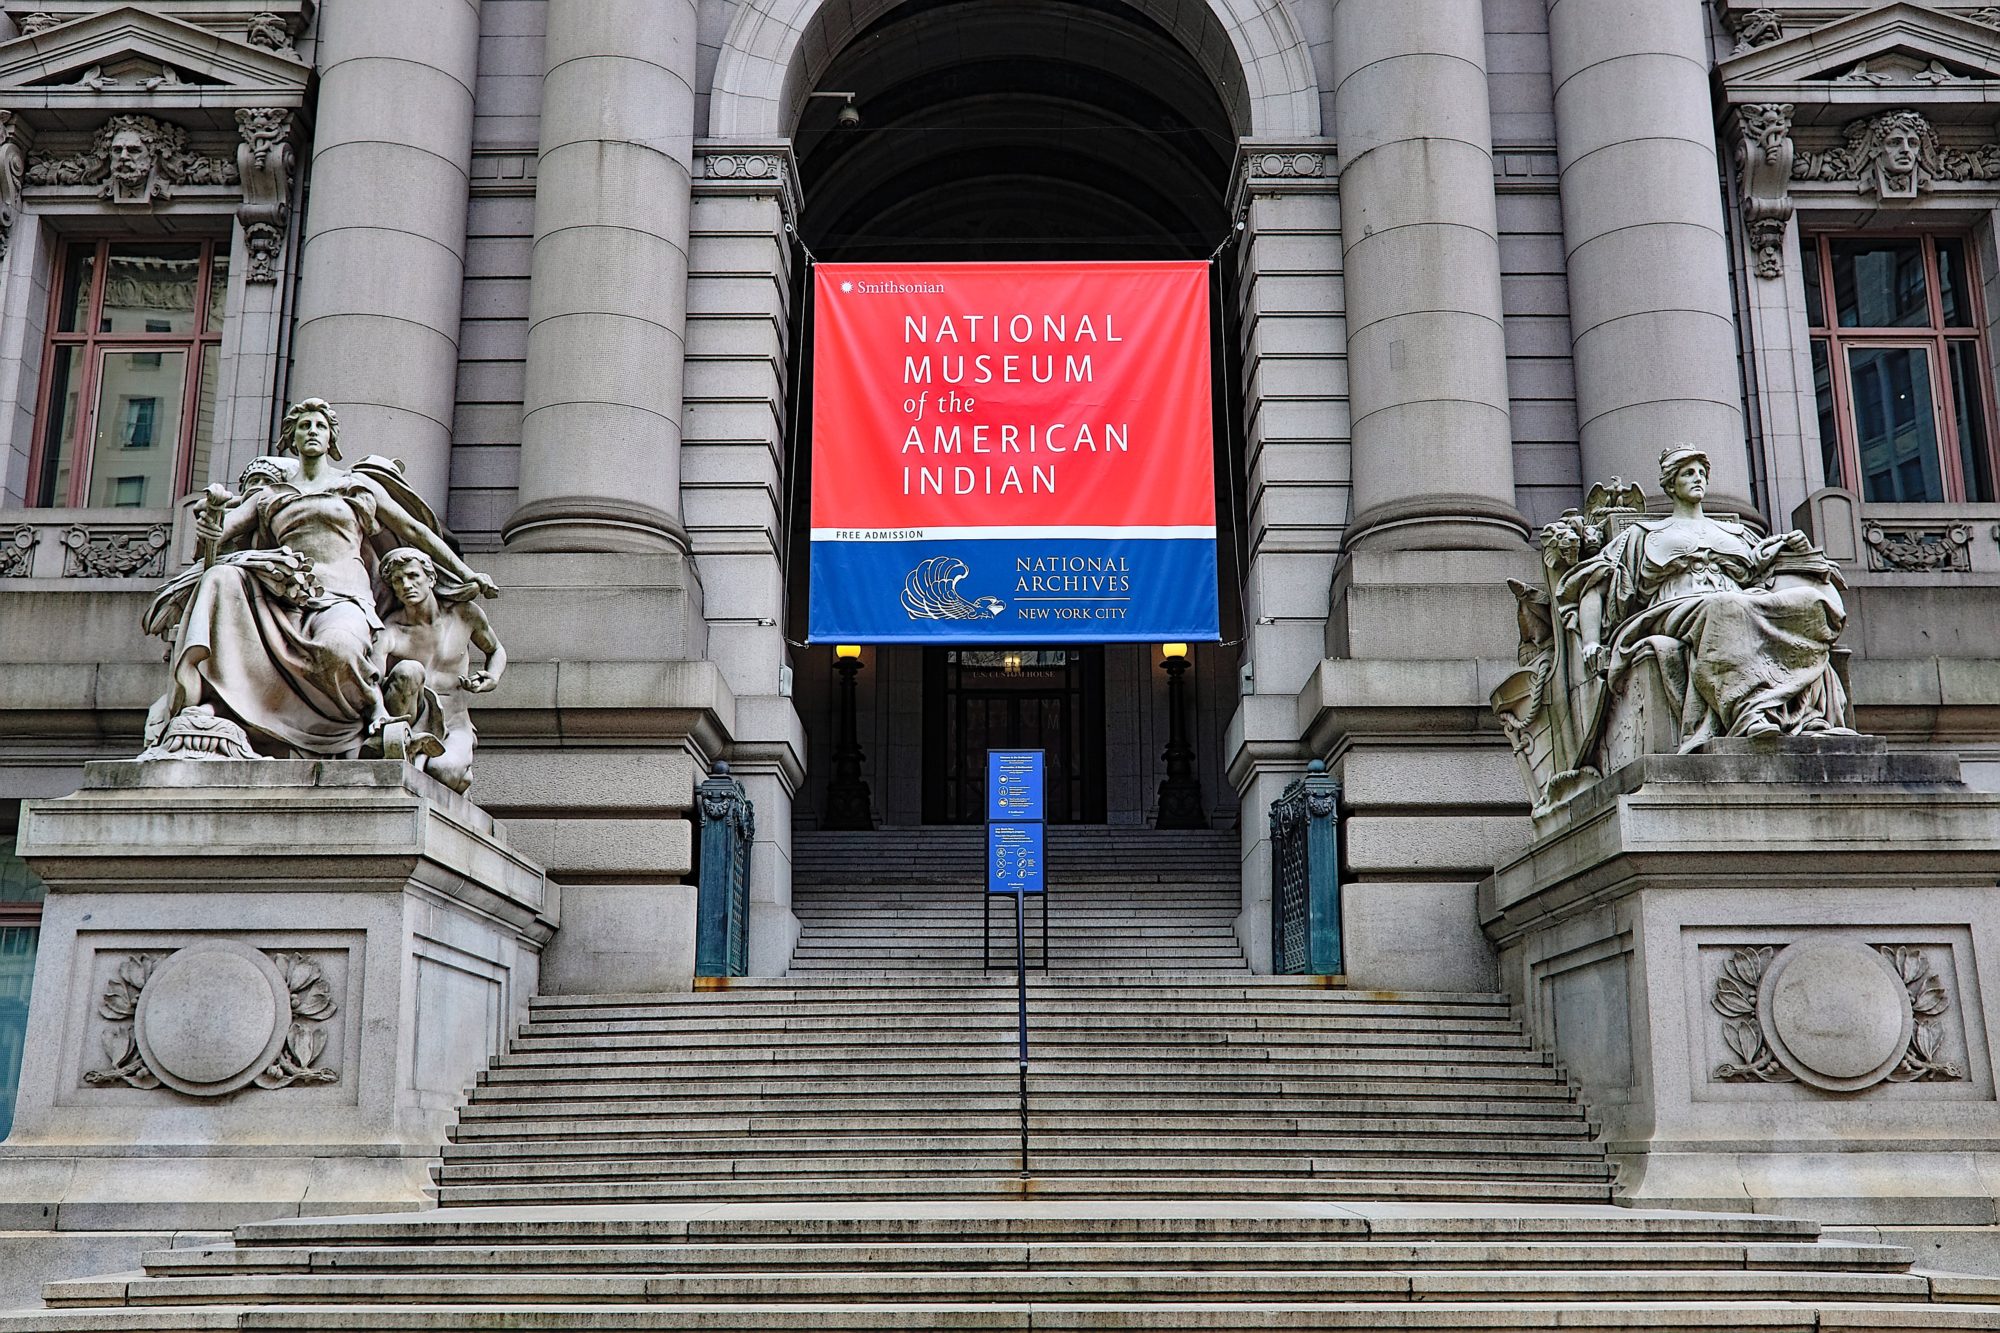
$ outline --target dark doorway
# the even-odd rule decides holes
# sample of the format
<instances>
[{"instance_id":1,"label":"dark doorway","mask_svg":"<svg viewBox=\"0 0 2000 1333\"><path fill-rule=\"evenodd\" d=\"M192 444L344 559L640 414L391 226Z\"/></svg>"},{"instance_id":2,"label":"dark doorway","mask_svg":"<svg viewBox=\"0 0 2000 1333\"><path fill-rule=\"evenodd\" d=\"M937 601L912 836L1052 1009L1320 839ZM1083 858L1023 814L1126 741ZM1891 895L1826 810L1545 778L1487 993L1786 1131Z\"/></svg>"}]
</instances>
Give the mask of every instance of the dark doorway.
<instances>
[{"instance_id":1,"label":"dark doorway","mask_svg":"<svg viewBox=\"0 0 2000 1333\"><path fill-rule=\"evenodd\" d=\"M945 824L980 823L985 817L985 751L990 748L1039 748L1046 751L1047 817L1051 823L1104 823L1106 815L1102 648L1086 648L928 649L925 661L924 822Z\"/></svg>"}]
</instances>

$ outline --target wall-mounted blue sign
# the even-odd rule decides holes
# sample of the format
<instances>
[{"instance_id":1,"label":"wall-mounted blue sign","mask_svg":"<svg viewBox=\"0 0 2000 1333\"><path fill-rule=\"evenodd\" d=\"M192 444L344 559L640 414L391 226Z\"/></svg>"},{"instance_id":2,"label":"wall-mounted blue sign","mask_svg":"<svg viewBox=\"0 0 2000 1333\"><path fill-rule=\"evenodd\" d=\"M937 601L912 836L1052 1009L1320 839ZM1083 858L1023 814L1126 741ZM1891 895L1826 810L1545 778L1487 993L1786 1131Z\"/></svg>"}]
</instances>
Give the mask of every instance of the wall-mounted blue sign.
<instances>
[{"instance_id":1,"label":"wall-mounted blue sign","mask_svg":"<svg viewBox=\"0 0 2000 1333\"><path fill-rule=\"evenodd\" d=\"M1041 894L1046 889L1046 862L1043 824L1039 822L989 823L987 827L988 892L995 894Z\"/></svg>"},{"instance_id":2,"label":"wall-mounted blue sign","mask_svg":"<svg viewBox=\"0 0 2000 1333\"><path fill-rule=\"evenodd\" d=\"M1045 819L1045 767L1044 750L988 750L987 755L987 821L1040 821Z\"/></svg>"}]
</instances>

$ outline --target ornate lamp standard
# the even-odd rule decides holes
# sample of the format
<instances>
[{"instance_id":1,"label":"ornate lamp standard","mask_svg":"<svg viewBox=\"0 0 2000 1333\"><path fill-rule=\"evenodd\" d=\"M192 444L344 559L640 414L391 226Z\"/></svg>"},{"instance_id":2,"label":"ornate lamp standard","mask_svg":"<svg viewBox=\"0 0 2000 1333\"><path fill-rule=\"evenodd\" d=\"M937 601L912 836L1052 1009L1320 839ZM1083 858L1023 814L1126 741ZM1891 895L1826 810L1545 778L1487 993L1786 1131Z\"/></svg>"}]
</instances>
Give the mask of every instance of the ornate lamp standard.
<instances>
[{"instance_id":1,"label":"ornate lamp standard","mask_svg":"<svg viewBox=\"0 0 2000 1333\"><path fill-rule=\"evenodd\" d=\"M1162 646L1163 662L1169 680L1169 738L1164 754L1167 772L1158 789L1158 809L1155 827L1162 829L1203 829L1209 827L1202 806L1201 788L1195 768L1195 752L1184 723L1184 678L1189 668L1188 645L1184 643L1169 643Z\"/></svg>"},{"instance_id":2,"label":"ornate lamp standard","mask_svg":"<svg viewBox=\"0 0 2000 1333\"><path fill-rule=\"evenodd\" d=\"M856 716L856 677L861 666L859 645L844 644L835 646L835 665L841 677L836 739L832 752L827 808L822 827L831 830L869 830L873 828L870 791L862 776L863 755L858 739Z\"/></svg>"}]
</instances>

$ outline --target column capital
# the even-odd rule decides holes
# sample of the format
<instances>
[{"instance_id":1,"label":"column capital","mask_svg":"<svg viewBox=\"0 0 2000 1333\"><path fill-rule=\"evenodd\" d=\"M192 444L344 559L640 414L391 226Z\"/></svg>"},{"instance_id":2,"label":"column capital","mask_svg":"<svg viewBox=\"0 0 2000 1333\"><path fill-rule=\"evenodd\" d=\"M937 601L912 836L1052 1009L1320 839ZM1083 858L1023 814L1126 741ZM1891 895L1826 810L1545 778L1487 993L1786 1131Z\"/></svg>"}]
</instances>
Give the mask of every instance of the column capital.
<instances>
[{"instance_id":1,"label":"column capital","mask_svg":"<svg viewBox=\"0 0 2000 1333\"><path fill-rule=\"evenodd\" d=\"M1237 141L1227 205L1232 218L1240 214L1252 194L1287 194L1332 192L1337 190L1338 166L1335 142L1328 137L1274 139L1246 138Z\"/></svg>"},{"instance_id":2,"label":"column capital","mask_svg":"<svg viewBox=\"0 0 2000 1333\"><path fill-rule=\"evenodd\" d=\"M692 188L695 198L726 196L776 196L786 222L795 222L804 201L793 146L788 139L745 141L701 139L695 143Z\"/></svg>"}]
</instances>

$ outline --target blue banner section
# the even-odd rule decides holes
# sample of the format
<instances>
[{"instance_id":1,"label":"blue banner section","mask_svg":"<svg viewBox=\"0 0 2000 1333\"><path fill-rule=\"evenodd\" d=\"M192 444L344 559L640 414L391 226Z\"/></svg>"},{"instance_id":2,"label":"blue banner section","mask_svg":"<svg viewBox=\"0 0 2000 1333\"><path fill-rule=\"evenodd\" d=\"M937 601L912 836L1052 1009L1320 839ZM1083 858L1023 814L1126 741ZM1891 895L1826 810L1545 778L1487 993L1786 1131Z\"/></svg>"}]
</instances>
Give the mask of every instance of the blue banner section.
<instances>
[{"instance_id":1,"label":"blue banner section","mask_svg":"<svg viewBox=\"0 0 2000 1333\"><path fill-rule=\"evenodd\" d=\"M816 540L811 543L811 636L814 642L889 643L1213 641L1219 638L1218 573L1214 538L998 538L907 540Z\"/></svg>"},{"instance_id":2,"label":"blue banner section","mask_svg":"<svg viewBox=\"0 0 2000 1333\"><path fill-rule=\"evenodd\" d=\"M1043 823L992 823L987 825L988 843L988 892L994 894L1040 894L1046 890L1046 865Z\"/></svg>"},{"instance_id":3,"label":"blue banner section","mask_svg":"<svg viewBox=\"0 0 2000 1333\"><path fill-rule=\"evenodd\" d=\"M1039 749L1029 750L988 750L988 807L987 818L989 822L1012 821L1042 821L1045 817L1045 752Z\"/></svg>"}]
</instances>

